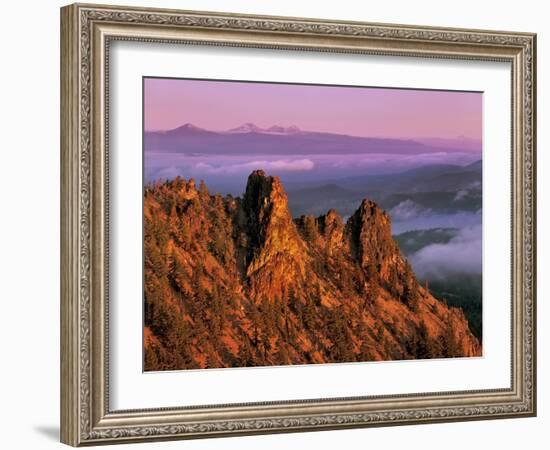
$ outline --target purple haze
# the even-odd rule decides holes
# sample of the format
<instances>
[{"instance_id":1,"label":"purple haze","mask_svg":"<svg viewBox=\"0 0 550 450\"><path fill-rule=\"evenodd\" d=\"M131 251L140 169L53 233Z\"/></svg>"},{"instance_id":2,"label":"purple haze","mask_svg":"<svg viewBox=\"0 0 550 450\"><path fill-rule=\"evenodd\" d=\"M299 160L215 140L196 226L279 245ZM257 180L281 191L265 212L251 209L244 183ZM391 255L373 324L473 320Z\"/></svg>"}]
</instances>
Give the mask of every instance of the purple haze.
<instances>
[{"instance_id":1,"label":"purple haze","mask_svg":"<svg viewBox=\"0 0 550 450\"><path fill-rule=\"evenodd\" d=\"M258 167L280 176L285 183L314 182L367 174L394 173L429 164L451 164L466 165L481 158L482 114L482 93L467 92L350 87L172 79L146 78L144 82L144 119L145 179L149 181L175 177L203 179L222 193L240 194L250 172Z\"/></svg>"},{"instance_id":2,"label":"purple haze","mask_svg":"<svg viewBox=\"0 0 550 450\"><path fill-rule=\"evenodd\" d=\"M211 130L224 131L248 122L267 128L275 125L296 126L303 130L326 132L359 136L405 139L435 138L452 139L464 137L480 141L482 134L482 94L470 92L416 90L411 89L346 87L194 80L146 78L144 82L145 131L169 130L188 123Z\"/></svg>"}]
</instances>

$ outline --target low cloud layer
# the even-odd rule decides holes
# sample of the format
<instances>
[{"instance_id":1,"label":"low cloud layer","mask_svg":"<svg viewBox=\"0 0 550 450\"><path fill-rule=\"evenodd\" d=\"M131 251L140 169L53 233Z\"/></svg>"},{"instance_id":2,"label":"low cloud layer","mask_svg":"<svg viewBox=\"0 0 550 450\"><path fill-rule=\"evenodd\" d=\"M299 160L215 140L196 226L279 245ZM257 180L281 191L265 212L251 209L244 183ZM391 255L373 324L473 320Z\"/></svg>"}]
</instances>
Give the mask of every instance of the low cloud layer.
<instances>
[{"instance_id":1,"label":"low cloud layer","mask_svg":"<svg viewBox=\"0 0 550 450\"><path fill-rule=\"evenodd\" d=\"M279 158L255 160L251 161L240 158L221 158L217 160L213 158L201 158L187 157L180 155L167 155L164 162L158 159L145 159L145 175L146 181L169 179L179 175L185 178L207 179L212 182L221 177L229 179L241 178L245 180L249 173L257 169L262 169L271 174L293 174L312 172L316 167L315 162L308 158Z\"/></svg>"},{"instance_id":2,"label":"low cloud layer","mask_svg":"<svg viewBox=\"0 0 550 450\"><path fill-rule=\"evenodd\" d=\"M145 175L147 181L172 177L177 175L187 178L193 177L197 179L204 177L206 182L210 175L214 178L211 182L223 176L234 179L238 177L247 177L250 171L260 167L273 174L296 178L300 181L330 180L368 174L395 173L421 166L432 164L469 164L481 156L470 153L442 153L413 155L386 154L354 155L339 154L317 155L296 155L258 154L253 156L237 155L202 155L190 153L171 153L145 152Z\"/></svg>"},{"instance_id":3,"label":"low cloud layer","mask_svg":"<svg viewBox=\"0 0 550 450\"><path fill-rule=\"evenodd\" d=\"M475 212L460 210L453 212L437 212L418 203L410 199L406 199L396 205L388 211L392 221L392 233L399 234L408 231L415 230L439 228L464 228L476 226L481 223L481 209ZM462 200L468 195L468 191L459 191L453 200L458 201Z\"/></svg>"},{"instance_id":4,"label":"low cloud layer","mask_svg":"<svg viewBox=\"0 0 550 450\"><path fill-rule=\"evenodd\" d=\"M476 212L458 211L454 213L446 214L435 213L429 210L421 210L418 215L414 215L414 207L406 208L404 204L399 212L400 219L393 215L392 211L389 212L392 219L392 230L393 234L399 234L407 231L424 229L443 228L463 228L472 227L480 224L482 219L481 210Z\"/></svg>"},{"instance_id":5,"label":"low cloud layer","mask_svg":"<svg viewBox=\"0 0 550 450\"><path fill-rule=\"evenodd\" d=\"M417 167L434 164L450 164L465 165L481 159L481 154L468 152L439 152L437 153L431 153L410 155L382 153L384 154L354 155L337 155L336 161L332 155L332 166L336 169L355 169L368 170L373 173L389 173L407 170ZM330 158L322 157L328 160Z\"/></svg>"},{"instance_id":6,"label":"low cloud layer","mask_svg":"<svg viewBox=\"0 0 550 450\"><path fill-rule=\"evenodd\" d=\"M230 164L218 166L202 162L198 163L195 167L196 171L212 174L230 174L246 172L247 173L253 170L260 168L266 171L288 171L293 172L308 171L312 170L315 166L314 162L309 159L306 158L302 159L284 159L267 161L269 160L259 160L242 163Z\"/></svg>"},{"instance_id":7,"label":"low cloud layer","mask_svg":"<svg viewBox=\"0 0 550 450\"><path fill-rule=\"evenodd\" d=\"M418 217L423 216L427 216L431 214L431 210L423 207L417 203L409 199L408 199L401 202L392 208L389 212L391 218L395 221L406 221Z\"/></svg>"},{"instance_id":8,"label":"low cloud layer","mask_svg":"<svg viewBox=\"0 0 550 450\"><path fill-rule=\"evenodd\" d=\"M425 247L415 253L409 258L417 276L424 278L442 278L451 273L481 274L482 268L482 224L470 226L464 228L453 238L447 244L432 244Z\"/></svg>"}]
</instances>

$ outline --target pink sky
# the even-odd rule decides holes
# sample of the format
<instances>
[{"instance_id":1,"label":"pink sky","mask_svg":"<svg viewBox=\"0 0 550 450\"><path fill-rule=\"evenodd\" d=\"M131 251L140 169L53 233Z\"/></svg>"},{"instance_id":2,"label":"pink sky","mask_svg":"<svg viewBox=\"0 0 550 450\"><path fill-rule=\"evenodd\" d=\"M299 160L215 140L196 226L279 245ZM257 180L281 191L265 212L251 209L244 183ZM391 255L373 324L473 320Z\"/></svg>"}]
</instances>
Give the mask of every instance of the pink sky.
<instances>
[{"instance_id":1,"label":"pink sky","mask_svg":"<svg viewBox=\"0 0 550 450\"><path fill-rule=\"evenodd\" d=\"M211 130L226 130L250 121L261 127L294 125L304 130L330 132L361 136L393 138L448 138L465 137L481 141L482 131L482 93L465 92L323 86L174 79L145 78L144 83L144 114L145 130L169 130L188 123Z\"/></svg>"}]
</instances>

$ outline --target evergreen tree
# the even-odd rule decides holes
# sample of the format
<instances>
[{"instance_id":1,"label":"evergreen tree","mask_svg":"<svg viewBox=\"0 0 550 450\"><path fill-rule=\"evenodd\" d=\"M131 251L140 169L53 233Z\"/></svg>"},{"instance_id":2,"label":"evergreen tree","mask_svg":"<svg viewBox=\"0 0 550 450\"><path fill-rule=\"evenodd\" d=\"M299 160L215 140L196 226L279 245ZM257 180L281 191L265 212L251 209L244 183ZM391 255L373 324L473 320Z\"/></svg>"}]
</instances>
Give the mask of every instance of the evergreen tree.
<instances>
[{"instance_id":1,"label":"evergreen tree","mask_svg":"<svg viewBox=\"0 0 550 450\"><path fill-rule=\"evenodd\" d=\"M181 242L184 248L189 249L192 239L191 235L191 231L188 219L186 217L182 217L181 221L180 222L180 230L179 234Z\"/></svg>"},{"instance_id":2,"label":"evergreen tree","mask_svg":"<svg viewBox=\"0 0 550 450\"><path fill-rule=\"evenodd\" d=\"M413 312L417 312L419 305L419 295L418 290L412 279L408 279L405 283L403 288L403 292L401 298L402 302L408 306Z\"/></svg>"},{"instance_id":3,"label":"evergreen tree","mask_svg":"<svg viewBox=\"0 0 550 450\"><path fill-rule=\"evenodd\" d=\"M207 204L210 200L210 195L204 180L200 179L199 190L199 194L200 200L203 202L207 202Z\"/></svg>"},{"instance_id":4,"label":"evergreen tree","mask_svg":"<svg viewBox=\"0 0 550 450\"><path fill-rule=\"evenodd\" d=\"M254 366L254 357L248 336L243 332L241 335L240 341L241 343L239 351L240 361L240 366L249 367Z\"/></svg>"},{"instance_id":5,"label":"evergreen tree","mask_svg":"<svg viewBox=\"0 0 550 450\"><path fill-rule=\"evenodd\" d=\"M425 322L421 321L416 330L415 336L416 340L416 359L427 359L433 357L433 351L427 328Z\"/></svg>"},{"instance_id":6,"label":"evergreen tree","mask_svg":"<svg viewBox=\"0 0 550 450\"><path fill-rule=\"evenodd\" d=\"M449 320L442 336L442 348L444 356L450 358L461 356L461 351L455 335L454 331L452 327L452 321Z\"/></svg>"}]
</instances>

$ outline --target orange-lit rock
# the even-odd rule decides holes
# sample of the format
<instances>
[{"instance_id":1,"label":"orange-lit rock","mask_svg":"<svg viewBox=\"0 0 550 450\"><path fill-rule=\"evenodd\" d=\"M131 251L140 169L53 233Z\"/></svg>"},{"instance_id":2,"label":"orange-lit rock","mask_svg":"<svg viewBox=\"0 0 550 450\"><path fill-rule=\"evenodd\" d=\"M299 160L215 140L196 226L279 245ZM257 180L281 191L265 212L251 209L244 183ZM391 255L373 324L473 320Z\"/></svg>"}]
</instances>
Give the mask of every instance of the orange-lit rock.
<instances>
[{"instance_id":1,"label":"orange-lit rock","mask_svg":"<svg viewBox=\"0 0 550 450\"><path fill-rule=\"evenodd\" d=\"M392 236L389 216L371 201L365 200L345 224L334 209L317 218L304 216L293 220L289 211L286 193L279 179L258 170L251 173L243 199L210 194L203 182L198 189L193 180L188 182L180 178L146 187L144 202L145 369L150 370L295 364L450 357L481 355L481 345L472 334L462 311L445 305L420 286Z\"/></svg>"}]
</instances>

